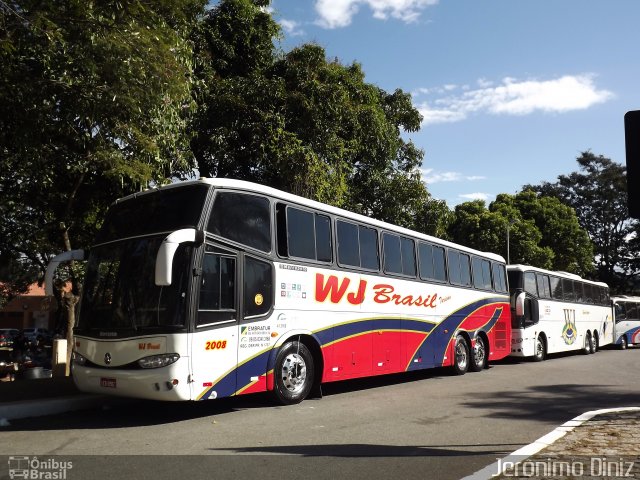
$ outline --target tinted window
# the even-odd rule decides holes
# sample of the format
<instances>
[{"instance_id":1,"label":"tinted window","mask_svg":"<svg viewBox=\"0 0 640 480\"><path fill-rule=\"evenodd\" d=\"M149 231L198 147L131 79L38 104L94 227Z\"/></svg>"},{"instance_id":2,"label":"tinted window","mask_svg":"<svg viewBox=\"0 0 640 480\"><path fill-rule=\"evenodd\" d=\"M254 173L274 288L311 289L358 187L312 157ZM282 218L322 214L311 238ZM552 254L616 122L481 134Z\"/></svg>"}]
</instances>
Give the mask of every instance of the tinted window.
<instances>
[{"instance_id":1,"label":"tinted window","mask_svg":"<svg viewBox=\"0 0 640 480\"><path fill-rule=\"evenodd\" d=\"M332 250L331 227L331 223L329 217L321 215L316 215L315 219L316 231L316 240L317 260L325 262L332 262Z\"/></svg>"},{"instance_id":2,"label":"tinted window","mask_svg":"<svg viewBox=\"0 0 640 480\"><path fill-rule=\"evenodd\" d=\"M221 321L235 319L235 258L222 256L217 254L210 253L206 253L203 262L200 290L198 321L199 325L207 324Z\"/></svg>"},{"instance_id":3,"label":"tinted window","mask_svg":"<svg viewBox=\"0 0 640 480\"><path fill-rule=\"evenodd\" d=\"M593 304L594 302L593 286L590 284L585 283L583 286L584 295L584 299L585 303L588 303Z\"/></svg>"},{"instance_id":4,"label":"tinted window","mask_svg":"<svg viewBox=\"0 0 640 480\"><path fill-rule=\"evenodd\" d=\"M178 230L184 228L195 228L201 216L207 193L210 188L206 185L191 185L183 187L170 188L144 194L116 203L110 207L102 227L96 239L97 244L120 238L139 236L157 232L166 232Z\"/></svg>"},{"instance_id":5,"label":"tinted window","mask_svg":"<svg viewBox=\"0 0 640 480\"><path fill-rule=\"evenodd\" d=\"M471 270L470 259L469 255L461 254L460 257L460 274L461 284L465 286L471 285Z\"/></svg>"},{"instance_id":6,"label":"tinted window","mask_svg":"<svg viewBox=\"0 0 640 480\"><path fill-rule=\"evenodd\" d=\"M388 273L402 273L402 261L400 245L400 237L395 235L384 233L383 235L384 271Z\"/></svg>"},{"instance_id":7,"label":"tinted window","mask_svg":"<svg viewBox=\"0 0 640 480\"><path fill-rule=\"evenodd\" d=\"M473 269L473 274L474 286L479 289L483 289L488 290L492 289L491 274L491 266L489 261L475 257L474 257L472 261Z\"/></svg>"},{"instance_id":8,"label":"tinted window","mask_svg":"<svg viewBox=\"0 0 640 480\"><path fill-rule=\"evenodd\" d=\"M636 320L640 319L640 314L639 307L638 303L631 302L627 302L626 305L626 314L628 319L631 319Z\"/></svg>"},{"instance_id":9,"label":"tinted window","mask_svg":"<svg viewBox=\"0 0 640 480\"><path fill-rule=\"evenodd\" d=\"M583 286L582 282L576 281L573 282L574 286L574 292L576 300L576 301L580 302L584 302L584 293Z\"/></svg>"},{"instance_id":10,"label":"tinted window","mask_svg":"<svg viewBox=\"0 0 640 480\"><path fill-rule=\"evenodd\" d=\"M601 304L603 305L607 305L607 307L610 303L609 291L608 288L601 287Z\"/></svg>"},{"instance_id":11,"label":"tinted window","mask_svg":"<svg viewBox=\"0 0 640 480\"><path fill-rule=\"evenodd\" d=\"M287 237L289 249L289 256L311 259L316 259L315 244L315 225L313 213L289 207L287 210Z\"/></svg>"},{"instance_id":12,"label":"tinted window","mask_svg":"<svg viewBox=\"0 0 640 480\"><path fill-rule=\"evenodd\" d=\"M471 284L470 265L470 258L467 254L462 254L453 250L449 250L448 256L449 270L449 276L451 284L466 286Z\"/></svg>"},{"instance_id":13,"label":"tinted window","mask_svg":"<svg viewBox=\"0 0 640 480\"><path fill-rule=\"evenodd\" d=\"M361 259L361 267L366 269L377 270L379 269L378 253L378 248L377 231L373 229L361 226L359 228L360 253Z\"/></svg>"},{"instance_id":14,"label":"tinted window","mask_svg":"<svg viewBox=\"0 0 640 480\"><path fill-rule=\"evenodd\" d=\"M358 229L357 225L352 224L340 221L337 221L338 254L339 264L353 266L360 266L359 242L358 237Z\"/></svg>"},{"instance_id":15,"label":"tinted window","mask_svg":"<svg viewBox=\"0 0 640 480\"><path fill-rule=\"evenodd\" d=\"M566 301L575 301L575 297L573 287L573 281L568 279L562 279L561 282L562 282L563 298Z\"/></svg>"},{"instance_id":16,"label":"tinted window","mask_svg":"<svg viewBox=\"0 0 640 480\"><path fill-rule=\"evenodd\" d=\"M563 300L562 288L561 280L557 277L550 277L550 283L551 295L553 299Z\"/></svg>"},{"instance_id":17,"label":"tinted window","mask_svg":"<svg viewBox=\"0 0 640 480\"><path fill-rule=\"evenodd\" d=\"M618 322L624 320L626 320L626 311L625 304L622 302L615 304L615 321Z\"/></svg>"},{"instance_id":18,"label":"tinted window","mask_svg":"<svg viewBox=\"0 0 640 480\"><path fill-rule=\"evenodd\" d=\"M444 250L443 248L423 243L419 243L418 250L420 270L420 277L424 279L432 279L442 281L446 281L446 276L444 254Z\"/></svg>"},{"instance_id":19,"label":"tinted window","mask_svg":"<svg viewBox=\"0 0 640 480\"><path fill-rule=\"evenodd\" d=\"M505 272L505 266L501 264L495 263L492 266L493 273L494 287L495 291L500 292L506 292L507 288Z\"/></svg>"},{"instance_id":20,"label":"tinted window","mask_svg":"<svg viewBox=\"0 0 640 480\"><path fill-rule=\"evenodd\" d=\"M273 303L273 277L271 264L251 257L245 257L244 272L244 316L246 317L267 314L271 308Z\"/></svg>"},{"instance_id":21,"label":"tinted window","mask_svg":"<svg viewBox=\"0 0 640 480\"><path fill-rule=\"evenodd\" d=\"M546 275L536 274L536 278L537 286L538 293L541 298L550 298L549 277Z\"/></svg>"},{"instance_id":22,"label":"tinted window","mask_svg":"<svg viewBox=\"0 0 640 480\"><path fill-rule=\"evenodd\" d=\"M524 288L525 292L537 297L538 296L538 292L537 288L536 283L535 273L531 272L525 272L524 275Z\"/></svg>"},{"instance_id":23,"label":"tinted window","mask_svg":"<svg viewBox=\"0 0 640 480\"><path fill-rule=\"evenodd\" d=\"M416 273L415 248L413 239L403 238L402 236L401 241L402 265L402 272L406 275L415 277Z\"/></svg>"},{"instance_id":24,"label":"tinted window","mask_svg":"<svg viewBox=\"0 0 640 480\"><path fill-rule=\"evenodd\" d=\"M208 230L212 233L222 237L268 253L271 249L270 216L269 200L259 196L229 192L217 192L208 226Z\"/></svg>"},{"instance_id":25,"label":"tinted window","mask_svg":"<svg viewBox=\"0 0 640 480\"><path fill-rule=\"evenodd\" d=\"M341 221L337 221L338 250L339 264L353 266L374 270L379 269L378 254L377 231L373 229L348 223Z\"/></svg>"},{"instance_id":26,"label":"tinted window","mask_svg":"<svg viewBox=\"0 0 640 480\"><path fill-rule=\"evenodd\" d=\"M449 279L450 283L459 285L461 283L460 276L460 254L453 250L448 250L448 263Z\"/></svg>"}]
</instances>

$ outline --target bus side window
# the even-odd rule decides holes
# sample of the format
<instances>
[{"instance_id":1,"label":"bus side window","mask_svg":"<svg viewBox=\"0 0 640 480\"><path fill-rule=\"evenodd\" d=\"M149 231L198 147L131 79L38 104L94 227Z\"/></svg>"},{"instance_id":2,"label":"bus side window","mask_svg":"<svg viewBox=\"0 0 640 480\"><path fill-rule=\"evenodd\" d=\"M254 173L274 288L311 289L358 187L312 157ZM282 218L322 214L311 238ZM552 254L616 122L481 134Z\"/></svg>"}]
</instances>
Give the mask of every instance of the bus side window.
<instances>
[{"instance_id":1,"label":"bus side window","mask_svg":"<svg viewBox=\"0 0 640 480\"><path fill-rule=\"evenodd\" d=\"M235 258L211 253L206 253L204 258L202 271L198 312L198 325L202 325L235 319L236 308L235 303Z\"/></svg>"},{"instance_id":2,"label":"bus side window","mask_svg":"<svg viewBox=\"0 0 640 480\"><path fill-rule=\"evenodd\" d=\"M626 318L630 320L636 320L640 319L639 303L630 302L626 302Z\"/></svg>"},{"instance_id":3,"label":"bus side window","mask_svg":"<svg viewBox=\"0 0 640 480\"><path fill-rule=\"evenodd\" d=\"M267 198L255 195L230 192L217 192L207 228L209 232L222 237L265 252L271 252L270 202Z\"/></svg>"},{"instance_id":4,"label":"bus side window","mask_svg":"<svg viewBox=\"0 0 640 480\"><path fill-rule=\"evenodd\" d=\"M626 311L625 307L623 303L619 303L615 304L615 319L616 323L617 323L623 320L626 320Z\"/></svg>"}]
</instances>

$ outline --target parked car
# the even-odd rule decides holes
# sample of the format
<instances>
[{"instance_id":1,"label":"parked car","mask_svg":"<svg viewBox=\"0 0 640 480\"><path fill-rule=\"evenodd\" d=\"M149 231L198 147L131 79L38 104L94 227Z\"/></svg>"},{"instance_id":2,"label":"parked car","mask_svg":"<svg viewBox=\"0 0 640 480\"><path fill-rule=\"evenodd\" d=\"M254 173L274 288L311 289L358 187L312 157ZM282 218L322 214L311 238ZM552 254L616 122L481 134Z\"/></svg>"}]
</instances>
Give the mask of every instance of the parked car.
<instances>
[{"instance_id":1,"label":"parked car","mask_svg":"<svg viewBox=\"0 0 640 480\"><path fill-rule=\"evenodd\" d=\"M33 347L35 347L41 344L50 344L52 340L52 336L50 332L46 329L42 328L28 328L23 330L23 335Z\"/></svg>"},{"instance_id":2,"label":"parked car","mask_svg":"<svg viewBox=\"0 0 640 480\"><path fill-rule=\"evenodd\" d=\"M19 329L5 328L0 330L0 347L13 347L14 338L19 334Z\"/></svg>"},{"instance_id":3,"label":"parked car","mask_svg":"<svg viewBox=\"0 0 640 480\"><path fill-rule=\"evenodd\" d=\"M12 350L5 348L0 348L0 378L4 377L8 374L14 375L18 368L18 364L14 362L14 360L12 357Z\"/></svg>"}]
</instances>

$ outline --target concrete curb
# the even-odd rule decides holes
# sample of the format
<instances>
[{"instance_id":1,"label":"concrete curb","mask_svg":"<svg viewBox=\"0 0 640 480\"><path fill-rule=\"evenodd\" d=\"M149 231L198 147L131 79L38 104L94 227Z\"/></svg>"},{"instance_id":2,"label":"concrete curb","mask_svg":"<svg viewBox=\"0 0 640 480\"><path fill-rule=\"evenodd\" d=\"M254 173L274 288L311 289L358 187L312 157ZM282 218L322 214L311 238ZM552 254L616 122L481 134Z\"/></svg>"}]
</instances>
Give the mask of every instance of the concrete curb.
<instances>
[{"instance_id":1,"label":"concrete curb","mask_svg":"<svg viewBox=\"0 0 640 480\"><path fill-rule=\"evenodd\" d=\"M500 468L506 463L511 462L521 461L526 458L531 457L560 439L580 425L596 416L603 414L632 411L640 411L640 407L626 407L622 408L602 409L587 412L563 424L547 434L541 437L532 443L521 448L513 452L509 455L468 476L460 480L487 480L498 475L503 473Z\"/></svg>"},{"instance_id":2,"label":"concrete curb","mask_svg":"<svg viewBox=\"0 0 640 480\"><path fill-rule=\"evenodd\" d=\"M0 427L4 422L3 421L50 415L85 409L97 408L112 400L111 398L97 395L75 395L73 396L61 397L49 399L35 400L5 403L0 406Z\"/></svg>"}]
</instances>

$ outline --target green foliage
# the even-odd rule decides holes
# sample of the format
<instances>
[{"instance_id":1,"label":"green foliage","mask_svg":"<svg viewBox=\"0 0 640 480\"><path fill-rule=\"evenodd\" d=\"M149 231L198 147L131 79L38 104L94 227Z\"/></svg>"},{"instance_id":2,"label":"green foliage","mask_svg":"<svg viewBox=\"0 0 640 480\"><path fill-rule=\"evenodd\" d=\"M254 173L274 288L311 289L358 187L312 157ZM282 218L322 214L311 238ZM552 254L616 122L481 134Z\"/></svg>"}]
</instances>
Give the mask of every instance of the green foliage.
<instances>
[{"instance_id":1,"label":"green foliage","mask_svg":"<svg viewBox=\"0 0 640 480\"><path fill-rule=\"evenodd\" d=\"M597 156L586 150L577 159L579 170L568 175L560 175L556 183L544 183L540 185L525 187L540 193L544 197L556 198L575 210L580 224L587 232L593 244L597 278L609 284L614 290L622 292L630 290L640 273L637 261L640 246L634 238L633 232L638 230L638 222L629 218L627 206L627 197L626 168L601 155Z\"/></svg>"},{"instance_id":2,"label":"green foliage","mask_svg":"<svg viewBox=\"0 0 640 480\"><path fill-rule=\"evenodd\" d=\"M593 251L591 243L585 230L580 227L575 211L555 198L539 196L533 190L525 190L513 196L503 194L498 196L489 209L493 211L518 212L518 217L507 217L514 220L519 218L530 223L537 230L536 243L538 247L546 250L548 259L546 267L536 263L536 266L586 275L593 271ZM514 221L513 228L517 233L519 229Z\"/></svg>"},{"instance_id":3,"label":"green foliage","mask_svg":"<svg viewBox=\"0 0 640 480\"><path fill-rule=\"evenodd\" d=\"M568 271L584 275L591 271L593 257L591 244L586 233L579 225L574 211L554 198L541 197L529 189L515 195L501 194L486 208L485 202L479 200L460 204L455 208L454 219L450 224L448 230L450 238L454 241L477 249L499 253L512 264L526 264L548 269Z\"/></svg>"},{"instance_id":4,"label":"green foliage","mask_svg":"<svg viewBox=\"0 0 640 480\"><path fill-rule=\"evenodd\" d=\"M193 124L194 136L191 144L201 173L207 176L232 177L258 182L405 226L415 226L428 195L417 170L424 154L411 143L402 139L401 132L418 130L422 118L412 105L410 95L398 90L391 94L366 82L360 64L344 66L337 61L327 61L324 49L315 44L305 44L285 54L277 51L273 43L280 34L278 25L261 9L259 4L250 0L222 0L206 17L196 37L198 84L197 94L199 109Z\"/></svg>"},{"instance_id":5,"label":"green foliage","mask_svg":"<svg viewBox=\"0 0 640 480\"><path fill-rule=\"evenodd\" d=\"M51 252L88 245L107 206L116 198L154 182L164 182L172 176L187 174L193 165L185 134L187 114L192 107L191 90L191 45L185 38L192 22L204 6L201 0L145 2L83 2L75 0L9 0L0 6L0 201L0 252L25 260L43 270Z\"/></svg>"},{"instance_id":6,"label":"green foliage","mask_svg":"<svg viewBox=\"0 0 640 480\"><path fill-rule=\"evenodd\" d=\"M522 217L516 206L508 203L509 195L503 194L498 196L497 200L487 209L484 201L478 200L464 203L455 207L455 219L449 227L449 235L453 241L480 250L498 253L513 264L519 263L532 265L544 268L550 268L552 264L553 252L548 248L539 245L542 235L533 222Z\"/></svg>"}]
</instances>

